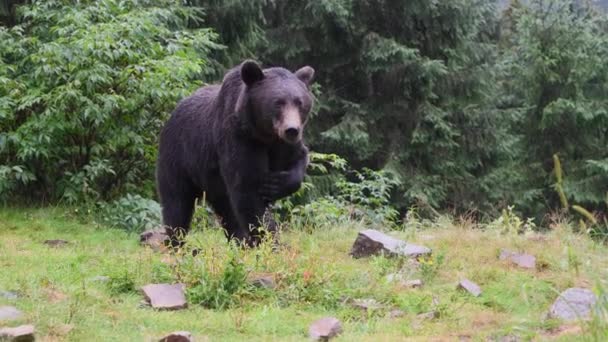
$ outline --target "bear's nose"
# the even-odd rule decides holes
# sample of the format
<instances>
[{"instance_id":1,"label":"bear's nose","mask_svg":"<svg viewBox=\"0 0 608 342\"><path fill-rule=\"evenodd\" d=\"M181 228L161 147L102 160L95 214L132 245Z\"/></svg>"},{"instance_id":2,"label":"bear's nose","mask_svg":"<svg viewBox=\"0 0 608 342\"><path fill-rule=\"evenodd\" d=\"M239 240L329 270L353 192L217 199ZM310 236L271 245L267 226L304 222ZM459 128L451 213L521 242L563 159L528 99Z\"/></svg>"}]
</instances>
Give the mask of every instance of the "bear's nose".
<instances>
[{"instance_id":1,"label":"bear's nose","mask_svg":"<svg viewBox=\"0 0 608 342\"><path fill-rule=\"evenodd\" d=\"M299 129L297 128L291 127L286 130L285 133L286 138L290 140L294 140L298 137L299 131Z\"/></svg>"}]
</instances>

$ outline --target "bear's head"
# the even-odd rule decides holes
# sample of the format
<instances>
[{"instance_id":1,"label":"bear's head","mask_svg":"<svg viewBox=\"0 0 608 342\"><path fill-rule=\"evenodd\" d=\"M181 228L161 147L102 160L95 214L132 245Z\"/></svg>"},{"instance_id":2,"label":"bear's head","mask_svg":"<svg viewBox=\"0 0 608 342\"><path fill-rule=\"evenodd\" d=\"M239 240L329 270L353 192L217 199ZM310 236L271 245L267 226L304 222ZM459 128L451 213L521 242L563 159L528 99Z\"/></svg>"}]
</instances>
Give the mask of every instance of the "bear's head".
<instances>
[{"instance_id":1,"label":"bear's head","mask_svg":"<svg viewBox=\"0 0 608 342\"><path fill-rule=\"evenodd\" d=\"M314 69L309 66L302 67L293 73L286 69L278 67L263 69L255 62L248 60L241 64L240 69L241 78L245 85L244 93L242 99L245 113L249 116L248 121L253 125L254 135L259 139L265 141L274 141L278 139L290 144L295 144L301 141L303 134L303 130L313 103L313 97L310 91L310 85L314 76Z\"/></svg>"}]
</instances>

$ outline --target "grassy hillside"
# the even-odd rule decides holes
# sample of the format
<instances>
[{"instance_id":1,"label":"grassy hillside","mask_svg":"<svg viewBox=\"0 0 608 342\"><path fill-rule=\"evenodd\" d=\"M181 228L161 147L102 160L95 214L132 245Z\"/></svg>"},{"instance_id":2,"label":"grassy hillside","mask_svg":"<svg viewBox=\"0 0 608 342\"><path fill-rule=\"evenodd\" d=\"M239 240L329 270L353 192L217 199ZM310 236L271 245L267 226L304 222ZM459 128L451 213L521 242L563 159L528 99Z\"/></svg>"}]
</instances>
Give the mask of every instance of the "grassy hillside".
<instances>
[{"instance_id":1,"label":"grassy hillside","mask_svg":"<svg viewBox=\"0 0 608 342\"><path fill-rule=\"evenodd\" d=\"M410 222L404 231L389 234L433 249L433 258L416 261L379 257L353 259L347 254L361 227L356 222L308 232L304 228L283 234L285 246L273 253L268 244L257 250L242 251L228 246L219 232L214 230L196 231L189 243L203 249L199 256L170 256L139 246L137 236L99 226L64 209L0 209L0 290L18 293L17 300L0 296L0 305L12 305L24 312L24 318L9 325L32 323L36 326L38 338L43 341L138 341L159 338L172 331L188 330L200 341L306 341L309 324L317 318L334 315L343 322L344 333L335 341L478 340L518 337L523 339L600 341L608 337L608 324L597 321L568 324L545 319L544 315L560 291L573 286L586 287L598 292L608 287L608 253L605 247L571 231L567 225L556 223L545 235L509 233L506 225L478 226L471 223L442 219L437 222ZM189 309L161 313L143 305L139 287L147 283L181 281L189 286ZM537 256L537 270L522 269L497 259L501 247ZM263 289L250 286L242 278L253 273L269 274L275 277L276 289ZM387 275L400 272L408 279L423 279L422 288L405 288L397 282L387 282ZM460 278L467 278L481 286L483 293L478 298L455 288ZM352 305L354 299L375 299L381 307L365 311ZM48 239L64 239L70 242L66 247L51 248L42 243ZM391 318L390 312L396 309L403 311L403 316ZM109 282L94 280L98 276L109 276ZM205 302L207 306L195 305L194 301Z\"/></svg>"}]
</instances>

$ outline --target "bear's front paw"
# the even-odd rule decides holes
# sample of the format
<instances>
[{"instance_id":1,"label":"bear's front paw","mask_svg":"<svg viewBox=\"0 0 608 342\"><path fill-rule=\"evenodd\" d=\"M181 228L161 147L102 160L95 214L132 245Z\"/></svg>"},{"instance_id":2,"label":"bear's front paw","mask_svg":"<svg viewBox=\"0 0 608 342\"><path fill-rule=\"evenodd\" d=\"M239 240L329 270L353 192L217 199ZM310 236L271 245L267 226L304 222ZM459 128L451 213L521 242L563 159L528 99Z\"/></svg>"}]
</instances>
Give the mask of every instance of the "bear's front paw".
<instances>
[{"instance_id":1,"label":"bear's front paw","mask_svg":"<svg viewBox=\"0 0 608 342\"><path fill-rule=\"evenodd\" d=\"M267 201L275 201L285 196L284 191L285 187L288 185L290 173L285 171L280 171L267 174L264 178L261 185L259 192L263 199Z\"/></svg>"}]
</instances>

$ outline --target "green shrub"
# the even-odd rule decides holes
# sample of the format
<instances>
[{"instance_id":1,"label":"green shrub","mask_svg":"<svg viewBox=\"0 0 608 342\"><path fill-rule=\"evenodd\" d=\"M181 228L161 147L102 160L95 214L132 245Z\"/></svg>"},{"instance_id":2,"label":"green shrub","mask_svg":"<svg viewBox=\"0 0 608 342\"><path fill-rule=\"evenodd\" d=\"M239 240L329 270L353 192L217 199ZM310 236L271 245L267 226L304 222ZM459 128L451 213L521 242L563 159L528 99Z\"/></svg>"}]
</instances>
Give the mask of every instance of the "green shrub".
<instances>
[{"instance_id":1,"label":"green shrub","mask_svg":"<svg viewBox=\"0 0 608 342\"><path fill-rule=\"evenodd\" d=\"M164 0L137 0L65 1L34 1L19 8L21 21L11 29L0 27L0 146L0 197L16 196L28 199L56 200L62 199L74 204L85 199L108 199L127 192L152 194L157 136L160 128L177 101L188 94L200 83L198 79L209 70L205 60L212 49L220 48L214 42L216 35L208 29L188 30L188 24L201 18L200 10L183 6L180 1Z\"/></svg>"},{"instance_id":2,"label":"green shrub","mask_svg":"<svg viewBox=\"0 0 608 342\"><path fill-rule=\"evenodd\" d=\"M243 263L235 254L231 254L231 258L226 264L222 272L218 274L213 274L207 270L203 270L196 283L187 291L189 302L207 307L213 309L224 309L229 307L234 304L240 291L246 287L246 281L247 273Z\"/></svg>"},{"instance_id":3,"label":"green shrub","mask_svg":"<svg viewBox=\"0 0 608 342\"><path fill-rule=\"evenodd\" d=\"M111 203L104 203L100 204L101 215L101 219L104 224L110 227L115 227L134 232L139 232L156 227L161 223L161 209L160 204L153 200L144 198L138 195L127 194L127 195Z\"/></svg>"}]
</instances>

